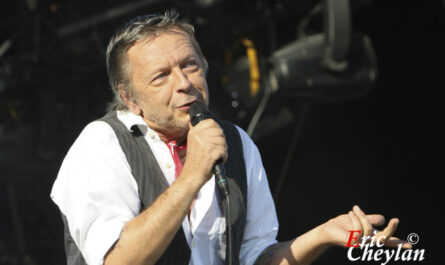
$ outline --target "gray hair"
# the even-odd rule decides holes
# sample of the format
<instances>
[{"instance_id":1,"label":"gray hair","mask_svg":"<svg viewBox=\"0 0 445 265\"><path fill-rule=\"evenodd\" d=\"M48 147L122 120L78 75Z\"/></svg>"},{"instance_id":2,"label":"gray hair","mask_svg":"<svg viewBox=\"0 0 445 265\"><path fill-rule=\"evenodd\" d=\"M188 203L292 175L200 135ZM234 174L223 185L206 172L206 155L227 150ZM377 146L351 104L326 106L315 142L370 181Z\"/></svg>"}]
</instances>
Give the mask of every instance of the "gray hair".
<instances>
[{"instance_id":1,"label":"gray hair","mask_svg":"<svg viewBox=\"0 0 445 265\"><path fill-rule=\"evenodd\" d=\"M203 64L204 72L207 72L208 67L208 63L202 52L194 35L194 27L190 24L178 20L178 13L166 11L164 15L154 14L139 16L130 20L118 29L111 38L108 45L106 53L106 61L109 83L114 94L114 100L108 105L108 110L124 110L128 109L124 101L121 96L121 90L125 91L128 98L133 101L137 98L137 94L132 87L131 83L130 70L127 59L127 52L132 46L138 42L159 36L160 34L173 29L178 29L184 32L189 38Z\"/></svg>"}]
</instances>

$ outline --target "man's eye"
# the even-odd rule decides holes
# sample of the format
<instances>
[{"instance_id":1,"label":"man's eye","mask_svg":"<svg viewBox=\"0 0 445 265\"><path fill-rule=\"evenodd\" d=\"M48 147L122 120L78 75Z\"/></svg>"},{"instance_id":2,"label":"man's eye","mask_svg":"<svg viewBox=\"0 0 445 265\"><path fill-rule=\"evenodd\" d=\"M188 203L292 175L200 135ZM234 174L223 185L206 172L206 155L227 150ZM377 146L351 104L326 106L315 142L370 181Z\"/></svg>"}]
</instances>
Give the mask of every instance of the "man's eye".
<instances>
[{"instance_id":1,"label":"man's eye","mask_svg":"<svg viewBox=\"0 0 445 265\"><path fill-rule=\"evenodd\" d=\"M186 63L186 67L192 67L197 66L197 62L195 60L191 60L193 61L190 61Z\"/></svg>"},{"instance_id":2,"label":"man's eye","mask_svg":"<svg viewBox=\"0 0 445 265\"><path fill-rule=\"evenodd\" d=\"M167 76L167 73L162 73L158 75L154 78L153 82L154 81L155 81L163 78Z\"/></svg>"}]
</instances>

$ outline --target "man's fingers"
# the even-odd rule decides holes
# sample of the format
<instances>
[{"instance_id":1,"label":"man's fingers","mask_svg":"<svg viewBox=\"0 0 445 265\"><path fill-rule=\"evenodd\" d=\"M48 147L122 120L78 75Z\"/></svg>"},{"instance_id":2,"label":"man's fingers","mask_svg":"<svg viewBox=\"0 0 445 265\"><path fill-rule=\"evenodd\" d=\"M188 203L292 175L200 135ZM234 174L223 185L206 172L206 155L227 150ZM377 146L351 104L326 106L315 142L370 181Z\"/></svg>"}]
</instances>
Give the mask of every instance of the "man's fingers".
<instances>
[{"instance_id":1,"label":"man's fingers","mask_svg":"<svg viewBox=\"0 0 445 265\"><path fill-rule=\"evenodd\" d=\"M396 237L391 236L395 233L400 219L394 218L391 219L386 227L381 231L376 230L373 226L380 226L384 224L385 220L384 216L377 214L366 215L356 204L351 212L349 210L348 216L352 225L352 229L355 231L362 231L361 237L357 240L364 236L374 236L373 240L382 243L387 247L397 248L400 244L402 248L409 249L413 246L409 243Z\"/></svg>"},{"instance_id":2,"label":"man's fingers","mask_svg":"<svg viewBox=\"0 0 445 265\"><path fill-rule=\"evenodd\" d=\"M352 224L352 227L354 231L362 231L362 227L359 220L351 210L350 212L349 210L348 215Z\"/></svg>"},{"instance_id":3,"label":"man's fingers","mask_svg":"<svg viewBox=\"0 0 445 265\"><path fill-rule=\"evenodd\" d=\"M351 222L352 226L352 230L357 231L361 231L360 237L359 235L356 240L350 243L354 244L358 243L361 238L363 234L362 229L362 227L359 220L352 211L349 211L348 214L348 216Z\"/></svg>"},{"instance_id":4,"label":"man's fingers","mask_svg":"<svg viewBox=\"0 0 445 265\"><path fill-rule=\"evenodd\" d=\"M204 129L217 126L219 127L219 125L212 119L205 119L199 122L199 123L194 126L196 127L200 127Z\"/></svg>"},{"instance_id":5,"label":"man's fingers","mask_svg":"<svg viewBox=\"0 0 445 265\"><path fill-rule=\"evenodd\" d=\"M366 214L356 205L353 207L353 211L354 213L358 218L363 228L363 234L364 236L368 236L372 235L373 229L373 228L368 219L367 218Z\"/></svg>"},{"instance_id":6,"label":"man's fingers","mask_svg":"<svg viewBox=\"0 0 445 265\"><path fill-rule=\"evenodd\" d=\"M226 143L224 143L224 156L222 158L223 163L226 163L228 159L228 148Z\"/></svg>"},{"instance_id":7,"label":"man's fingers","mask_svg":"<svg viewBox=\"0 0 445 265\"><path fill-rule=\"evenodd\" d=\"M391 245L387 245L388 242L390 238L391 238L395 239L392 236L394 233L396 229L399 222L400 221L396 218L392 218L394 219L391 219L386 228L382 231L378 232L375 236L376 240L377 239L384 237L383 242L385 242L385 245L390 246L394 245L396 246L398 245L393 242L388 244L390 244Z\"/></svg>"},{"instance_id":8,"label":"man's fingers","mask_svg":"<svg viewBox=\"0 0 445 265\"><path fill-rule=\"evenodd\" d=\"M384 245L388 247L397 248L399 244L402 244L402 248L409 249L413 248L412 247L412 245L406 241L400 239L396 237L390 237L385 243Z\"/></svg>"},{"instance_id":9,"label":"man's fingers","mask_svg":"<svg viewBox=\"0 0 445 265\"><path fill-rule=\"evenodd\" d=\"M377 234L380 234L386 236L386 238L390 238L393 235L397 228L399 221L397 218L392 218L385 229L381 232Z\"/></svg>"},{"instance_id":10,"label":"man's fingers","mask_svg":"<svg viewBox=\"0 0 445 265\"><path fill-rule=\"evenodd\" d=\"M385 219L383 215L377 214L371 214L367 215L367 217L368 220L372 226L381 226L385 223Z\"/></svg>"}]
</instances>

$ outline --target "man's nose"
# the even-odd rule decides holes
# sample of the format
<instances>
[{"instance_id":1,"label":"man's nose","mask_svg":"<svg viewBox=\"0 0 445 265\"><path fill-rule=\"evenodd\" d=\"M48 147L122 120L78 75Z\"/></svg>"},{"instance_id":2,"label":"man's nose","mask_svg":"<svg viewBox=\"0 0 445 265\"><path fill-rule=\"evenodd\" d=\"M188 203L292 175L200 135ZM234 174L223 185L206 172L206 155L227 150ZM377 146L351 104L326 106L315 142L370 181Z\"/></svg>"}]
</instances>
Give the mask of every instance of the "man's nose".
<instances>
[{"instance_id":1,"label":"man's nose","mask_svg":"<svg viewBox=\"0 0 445 265\"><path fill-rule=\"evenodd\" d=\"M176 72L177 78L177 82L176 91L179 92L189 92L189 91L192 86L192 84L189 79L187 73L183 73L185 72L181 69L177 69Z\"/></svg>"}]
</instances>

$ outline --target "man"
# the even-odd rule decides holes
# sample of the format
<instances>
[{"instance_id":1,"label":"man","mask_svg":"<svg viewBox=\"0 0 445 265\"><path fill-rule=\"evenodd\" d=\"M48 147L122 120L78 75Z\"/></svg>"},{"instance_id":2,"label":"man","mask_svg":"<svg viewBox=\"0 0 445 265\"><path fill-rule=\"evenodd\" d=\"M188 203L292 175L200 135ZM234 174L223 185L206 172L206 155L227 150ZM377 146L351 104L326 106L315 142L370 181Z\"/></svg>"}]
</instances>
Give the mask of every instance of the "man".
<instances>
[{"instance_id":1,"label":"man","mask_svg":"<svg viewBox=\"0 0 445 265\"><path fill-rule=\"evenodd\" d=\"M67 258L69 264L153 264L223 264L225 256L225 220L219 205L220 196L216 190L212 169L217 160L221 160L241 176L230 183L239 195L234 200L237 215L234 223L239 234L235 264L252 264L308 264L330 245L346 245L351 230L363 231L362 235L373 235L373 225L381 225L385 222L381 215L366 215L356 206L347 214L336 217L291 241L280 243L276 241L278 223L265 172L257 148L242 129L210 119L204 120L192 128L189 116L190 105L196 101L209 102L208 88L205 78L207 63L193 35L193 26L177 21L177 17L168 13L164 15L152 15L135 18L117 31L110 41L107 51L107 66L110 84L115 94L115 100L112 105L113 112L101 120L90 123L84 130L68 152L50 195L62 212L67 230ZM393 218L386 228L375 236L384 236L387 246L396 246L399 240L391 237L399 221ZM150 172L150 181L143 177L146 171ZM411 247L406 242L403 247ZM163 181L169 184L162 186Z\"/></svg>"}]
</instances>

